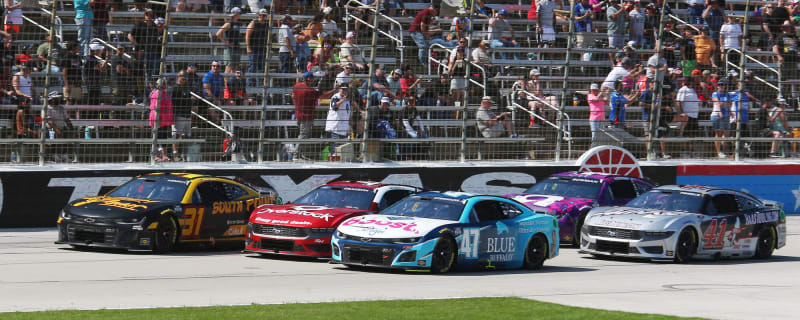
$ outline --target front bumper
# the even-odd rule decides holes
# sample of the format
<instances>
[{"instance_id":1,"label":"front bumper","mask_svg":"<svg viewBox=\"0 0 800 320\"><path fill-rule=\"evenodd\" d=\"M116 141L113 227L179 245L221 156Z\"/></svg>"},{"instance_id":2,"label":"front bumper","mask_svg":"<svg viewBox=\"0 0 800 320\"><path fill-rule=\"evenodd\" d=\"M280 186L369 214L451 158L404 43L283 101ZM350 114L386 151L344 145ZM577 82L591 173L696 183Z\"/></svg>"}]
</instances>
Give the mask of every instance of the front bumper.
<instances>
[{"instance_id":1,"label":"front bumper","mask_svg":"<svg viewBox=\"0 0 800 320\"><path fill-rule=\"evenodd\" d=\"M301 238L295 237L282 237L262 235L249 232L245 240L245 252L279 254L284 255L305 256L329 258L331 254L331 240L330 235L322 237L305 237Z\"/></svg>"},{"instance_id":2,"label":"front bumper","mask_svg":"<svg viewBox=\"0 0 800 320\"><path fill-rule=\"evenodd\" d=\"M100 224L78 223L67 220L63 220L58 225L58 240L54 243L84 246L138 250L152 250L155 232L146 230L133 230L138 225L128 224Z\"/></svg>"},{"instance_id":3,"label":"front bumper","mask_svg":"<svg viewBox=\"0 0 800 320\"><path fill-rule=\"evenodd\" d=\"M581 237L580 252L596 255L612 256L658 260L674 259L674 248L678 234L673 234L669 236L655 239L644 236L637 239L627 239L618 237L594 235L586 232L586 228L581 230Z\"/></svg>"},{"instance_id":4,"label":"front bumper","mask_svg":"<svg viewBox=\"0 0 800 320\"><path fill-rule=\"evenodd\" d=\"M416 270L427 270L431 267L432 257L431 253L436 243L436 238L419 243L409 244L379 243L350 240L344 240L337 237L333 236L331 240L332 254L331 253L332 262L348 265L373 267L391 269Z\"/></svg>"}]
</instances>

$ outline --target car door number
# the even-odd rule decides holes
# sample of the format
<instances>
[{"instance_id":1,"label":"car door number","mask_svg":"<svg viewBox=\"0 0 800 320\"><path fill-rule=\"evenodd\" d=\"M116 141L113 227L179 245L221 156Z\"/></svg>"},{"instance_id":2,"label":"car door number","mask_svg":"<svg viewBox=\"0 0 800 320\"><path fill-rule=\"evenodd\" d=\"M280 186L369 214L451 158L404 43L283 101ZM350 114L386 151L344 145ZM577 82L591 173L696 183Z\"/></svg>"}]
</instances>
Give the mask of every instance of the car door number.
<instances>
[{"instance_id":1,"label":"car door number","mask_svg":"<svg viewBox=\"0 0 800 320\"><path fill-rule=\"evenodd\" d=\"M478 249L480 237L480 228L464 228L459 252L464 254L466 259L478 259Z\"/></svg>"},{"instance_id":2,"label":"car door number","mask_svg":"<svg viewBox=\"0 0 800 320\"><path fill-rule=\"evenodd\" d=\"M200 232L202 222L205 210L205 207L191 207L189 208L185 208L184 213L184 219L179 219L180 223L182 227L182 236L198 236Z\"/></svg>"},{"instance_id":3,"label":"car door number","mask_svg":"<svg viewBox=\"0 0 800 320\"><path fill-rule=\"evenodd\" d=\"M714 219L709 226L705 231L703 235L704 243L703 247L708 248L722 248L726 229L727 221L726 219ZM717 229L717 224L718 220L720 221Z\"/></svg>"}]
</instances>

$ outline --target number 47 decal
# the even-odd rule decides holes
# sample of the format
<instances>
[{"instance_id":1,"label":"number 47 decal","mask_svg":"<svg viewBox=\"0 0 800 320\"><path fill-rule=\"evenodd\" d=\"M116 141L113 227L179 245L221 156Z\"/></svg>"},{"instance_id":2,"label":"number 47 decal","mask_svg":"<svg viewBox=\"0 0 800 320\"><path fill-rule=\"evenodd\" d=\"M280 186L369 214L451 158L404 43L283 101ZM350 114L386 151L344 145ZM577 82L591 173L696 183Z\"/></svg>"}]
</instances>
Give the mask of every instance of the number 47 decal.
<instances>
[{"instance_id":1,"label":"number 47 decal","mask_svg":"<svg viewBox=\"0 0 800 320\"><path fill-rule=\"evenodd\" d=\"M463 253L466 259L478 259L478 251L480 235L480 228L464 228L459 253Z\"/></svg>"}]
</instances>

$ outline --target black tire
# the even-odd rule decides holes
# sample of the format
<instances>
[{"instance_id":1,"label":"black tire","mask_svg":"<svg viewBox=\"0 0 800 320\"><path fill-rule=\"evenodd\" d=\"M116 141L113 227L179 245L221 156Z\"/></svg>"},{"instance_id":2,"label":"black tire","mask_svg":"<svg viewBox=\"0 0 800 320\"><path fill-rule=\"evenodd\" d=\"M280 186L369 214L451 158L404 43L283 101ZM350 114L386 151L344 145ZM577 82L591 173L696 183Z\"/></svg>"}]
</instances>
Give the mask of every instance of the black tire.
<instances>
[{"instance_id":1,"label":"black tire","mask_svg":"<svg viewBox=\"0 0 800 320\"><path fill-rule=\"evenodd\" d=\"M580 215L580 216L575 226L572 242L572 246L578 248L580 248L581 240L581 229L584 223L586 217L586 213L585 212Z\"/></svg>"},{"instance_id":2,"label":"black tire","mask_svg":"<svg viewBox=\"0 0 800 320\"><path fill-rule=\"evenodd\" d=\"M771 257L775 249L776 233L774 228L770 226L766 229L762 230L759 234L758 241L756 245L756 251L754 257L756 259L767 259Z\"/></svg>"},{"instance_id":3,"label":"black tire","mask_svg":"<svg viewBox=\"0 0 800 320\"><path fill-rule=\"evenodd\" d=\"M675 263L686 263L691 261L692 257L696 251L697 243L697 238L695 232L691 228L683 229L679 235L675 248L675 255L674 259Z\"/></svg>"},{"instance_id":4,"label":"black tire","mask_svg":"<svg viewBox=\"0 0 800 320\"><path fill-rule=\"evenodd\" d=\"M530 239L525 251L524 262L523 267L532 270L541 269L548 255L548 243L545 237L540 234L536 234Z\"/></svg>"},{"instance_id":5,"label":"black tire","mask_svg":"<svg viewBox=\"0 0 800 320\"><path fill-rule=\"evenodd\" d=\"M167 214L162 214L158 222L158 225L155 232L153 250L158 253L167 253L173 250L177 242L179 229L177 228L177 224L174 219Z\"/></svg>"},{"instance_id":6,"label":"black tire","mask_svg":"<svg viewBox=\"0 0 800 320\"><path fill-rule=\"evenodd\" d=\"M89 250L90 248L89 246L81 245L74 245L72 244L70 245L73 249L78 250L83 250L81 251Z\"/></svg>"},{"instance_id":7,"label":"black tire","mask_svg":"<svg viewBox=\"0 0 800 320\"><path fill-rule=\"evenodd\" d=\"M432 273L445 273L451 270L456 258L456 245L455 240L448 236L440 238L435 247L432 255L431 270Z\"/></svg>"}]
</instances>

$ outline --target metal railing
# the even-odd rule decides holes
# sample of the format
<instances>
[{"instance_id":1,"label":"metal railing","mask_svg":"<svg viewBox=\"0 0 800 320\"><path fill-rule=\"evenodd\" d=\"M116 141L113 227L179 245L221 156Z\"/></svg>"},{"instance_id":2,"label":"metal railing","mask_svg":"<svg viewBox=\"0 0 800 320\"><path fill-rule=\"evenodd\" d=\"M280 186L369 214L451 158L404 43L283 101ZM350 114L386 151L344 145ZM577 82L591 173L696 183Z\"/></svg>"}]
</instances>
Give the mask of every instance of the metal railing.
<instances>
[{"instance_id":1,"label":"metal railing","mask_svg":"<svg viewBox=\"0 0 800 320\"><path fill-rule=\"evenodd\" d=\"M376 7L366 5L356 0L350 0L345 5L346 14L348 18L365 25L374 31L385 36L396 43L395 47L400 52L400 64L404 61L403 29L402 24L398 21L377 11ZM373 25L349 12L349 9L370 10L375 18ZM378 28L378 17L390 23L392 27L396 27L399 33L398 37ZM349 25L347 27L349 31Z\"/></svg>"},{"instance_id":2,"label":"metal railing","mask_svg":"<svg viewBox=\"0 0 800 320\"><path fill-rule=\"evenodd\" d=\"M198 117L206 122L210 124L214 127L226 133L227 135L232 136L234 135L234 122L233 117L231 113L225 110L201 96L193 92L189 93L195 98L203 102L209 106L219 111L223 114L222 125L218 125L212 121L202 117ZM227 129L226 126L226 121L227 123Z\"/></svg>"}]
</instances>

